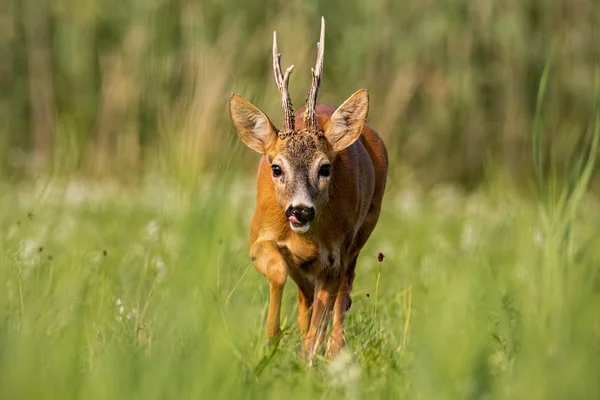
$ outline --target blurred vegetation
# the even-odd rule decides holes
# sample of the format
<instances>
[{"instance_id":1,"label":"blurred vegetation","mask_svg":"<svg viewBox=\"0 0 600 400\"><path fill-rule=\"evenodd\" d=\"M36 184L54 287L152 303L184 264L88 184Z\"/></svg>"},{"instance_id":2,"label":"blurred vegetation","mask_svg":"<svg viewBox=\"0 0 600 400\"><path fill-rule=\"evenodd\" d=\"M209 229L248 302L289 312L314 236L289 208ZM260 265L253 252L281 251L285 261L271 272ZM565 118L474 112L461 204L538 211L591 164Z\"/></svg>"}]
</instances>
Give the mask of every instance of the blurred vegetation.
<instances>
[{"instance_id":1,"label":"blurred vegetation","mask_svg":"<svg viewBox=\"0 0 600 400\"><path fill-rule=\"evenodd\" d=\"M320 16L325 15L327 25L325 67L320 102L338 104L362 86L371 90L370 124L386 139L395 165L409 168L423 182L454 180L465 183L479 183L488 165L509 171L516 177L531 176L531 132L539 79L546 64L551 66L542 120L548 129L542 151L560 167L569 160L593 118L593 71L600 58L600 9L594 0L469 1L465 0L415 1L364 0L246 2L237 0L3 0L0 4L0 166L3 176L22 177L41 170L62 173L80 172L100 176L134 177L145 170L157 168L177 174L181 171L192 176L225 157L235 159L239 166L251 165L255 160L249 151L240 151L226 109L228 95L234 91L247 97L279 123L281 114L271 69L271 33L278 29L284 65L296 64L290 89L297 108L302 104L310 81L310 66L314 63Z\"/></svg>"},{"instance_id":2,"label":"blurred vegetation","mask_svg":"<svg viewBox=\"0 0 600 400\"><path fill-rule=\"evenodd\" d=\"M591 189L600 143L600 9L594 0L465 0L246 2L238 0L0 0L0 399L57 398L305 398L591 399L600 397L600 201ZM337 105L362 86L371 92L370 124L386 139L392 162L381 219L360 257L347 324L347 352L331 362L320 359L309 369L299 356L300 338L295 328L296 296L291 281L284 295L282 340L275 346L265 347L265 322L269 285L248 261L247 235L255 191L246 174L254 174L257 155L238 142L227 112L227 100L233 90L245 96L279 123L282 116L271 69L271 31L278 30L283 65L296 64L290 90L298 109L308 90L321 14L327 22L325 68L319 101ZM520 183L537 187L537 193L521 190Z\"/></svg>"}]
</instances>

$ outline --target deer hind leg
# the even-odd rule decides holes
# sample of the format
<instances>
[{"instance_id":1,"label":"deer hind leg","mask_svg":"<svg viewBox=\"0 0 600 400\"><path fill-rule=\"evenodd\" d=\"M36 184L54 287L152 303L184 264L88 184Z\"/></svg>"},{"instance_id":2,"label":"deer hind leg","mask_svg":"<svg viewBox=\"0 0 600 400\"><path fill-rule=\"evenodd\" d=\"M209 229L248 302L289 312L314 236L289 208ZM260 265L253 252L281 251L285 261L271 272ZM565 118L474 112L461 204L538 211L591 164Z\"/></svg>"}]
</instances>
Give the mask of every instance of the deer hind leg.
<instances>
[{"instance_id":1,"label":"deer hind leg","mask_svg":"<svg viewBox=\"0 0 600 400\"><path fill-rule=\"evenodd\" d=\"M329 358L337 355L345 343L345 326L344 328L345 313L350 309L352 302L350 294L355 276L355 271L358 255L371 234L377 222L379 215L379 207L372 205L363 225L355 237L353 248L350 253L349 260L351 260L346 270L337 295L334 308L334 321L332 331L327 344L326 354Z\"/></svg>"},{"instance_id":2,"label":"deer hind leg","mask_svg":"<svg viewBox=\"0 0 600 400\"><path fill-rule=\"evenodd\" d=\"M334 306L333 326L332 331L327 343L326 352L326 357L333 357L338 354L345 343L345 328L344 326L345 314L349 309L352 303L350 295L354 278L354 273L357 257L354 257L345 274L339 287Z\"/></svg>"},{"instance_id":3,"label":"deer hind leg","mask_svg":"<svg viewBox=\"0 0 600 400\"><path fill-rule=\"evenodd\" d=\"M267 319L267 336L270 342L277 338L281 331L280 324L280 314L283 291L287 278L288 270L286 261L279 251L276 245L270 241L261 241L256 243L252 246L250 254L256 269L268 279L270 284L270 295Z\"/></svg>"}]
</instances>

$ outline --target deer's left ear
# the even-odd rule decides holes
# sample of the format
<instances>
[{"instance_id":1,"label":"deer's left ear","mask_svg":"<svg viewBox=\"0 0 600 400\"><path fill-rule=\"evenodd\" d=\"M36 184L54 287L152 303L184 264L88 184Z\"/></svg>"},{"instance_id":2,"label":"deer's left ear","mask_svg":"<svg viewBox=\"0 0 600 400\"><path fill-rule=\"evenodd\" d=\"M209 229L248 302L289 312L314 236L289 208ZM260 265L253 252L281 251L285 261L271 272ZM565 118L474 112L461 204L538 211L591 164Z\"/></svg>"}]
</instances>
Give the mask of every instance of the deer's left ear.
<instances>
[{"instance_id":1,"label":"deer's left ear","mask_svg":"<svg viewBox=\"0 0 600 400\"><path fill-rule=\"evenodd\" d=\"M366 121L369 105L369 98L367 89L361 89L348 98L332 115L329 123L326 128L324 133L326 138L331 145L335 153L343 150L355 142L361 134Z\"/></svg>"},{"instance_id":2,"label":"deer's left ear","mask_svg":"<svg viewBox=\"0 0 600 400\"><path fill-rule=\"evenodd\" d=\"M277 131L267 116L261 111L240 95L232 94L229 101L230 114L237 131L239 137L248 147L260 153L264 153L273 141L277 139Z\"/></svg>"}]
</instances>

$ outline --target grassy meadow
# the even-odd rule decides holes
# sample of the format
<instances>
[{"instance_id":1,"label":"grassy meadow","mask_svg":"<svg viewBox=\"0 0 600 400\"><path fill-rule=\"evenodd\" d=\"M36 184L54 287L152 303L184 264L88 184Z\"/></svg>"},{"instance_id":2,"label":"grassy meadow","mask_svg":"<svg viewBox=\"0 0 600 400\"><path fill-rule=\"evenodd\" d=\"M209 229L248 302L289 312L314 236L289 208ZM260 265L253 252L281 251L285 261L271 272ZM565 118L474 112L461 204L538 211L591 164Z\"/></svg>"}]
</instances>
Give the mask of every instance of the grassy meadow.
<instances>
[{"instance_id":1,"label":"grassy meadow","mask_svg":"<svg viewBox=\"0 0 600 400\"><path fill-rule=\"evenodd\" d=\"M599 8L594 0L436 1L343 0L302 2L221 0L6 0L0 8L0 399L304 399L308 398L505 399L600 399L600 208L596 161L600 137ZM239 143L227 113L227 99L232 91L242 94L279 123L282 115L271 69L271 32L277 28L283 67L296 64L289 90L298 109L308 88L321 14L327 23L324 75L318 102L339 104L359 87L370 91L369 122L387 142L391 162L381 220L360 256L346 328L347 349L333 361L321 358L310 369L300 356L295 283L288 281L282 312L283 334L277 346L266 346L267 281L250 264L247 237L255 202L255 166L259 156Z\"/></svg>"},{"instance_id":2,"label":"grassy meadow","mask_svg":"<svg viewBox=\"0 0 600 400\"><path fill-rule=\"evenodd\" d=\"M347 319L347 352L332 361L320 360L309 369L299 356L300 339L294 323L297 314L295 285L290 281L284 297L282 341L276 347L266 347L265 322L269 284L249 263L246 237L253 204L251 180L224 173L204 180L193 198L169 185L152 179L135 189L83 181L30 182L3 188L0 221L0 280L4 284L0 301L0 397L4 399L49 398L363 398L479 398L534 399L596 398L600 392L600 282L599 203L596 197L583 196L570 214L534 201L506 184L494 183L468 194L453 186L439 186L430 191L398 185L392 178L380 224L359 259L352 306ZM379 264L378 252L386 256Z\"/></svg>"}]
</instances>

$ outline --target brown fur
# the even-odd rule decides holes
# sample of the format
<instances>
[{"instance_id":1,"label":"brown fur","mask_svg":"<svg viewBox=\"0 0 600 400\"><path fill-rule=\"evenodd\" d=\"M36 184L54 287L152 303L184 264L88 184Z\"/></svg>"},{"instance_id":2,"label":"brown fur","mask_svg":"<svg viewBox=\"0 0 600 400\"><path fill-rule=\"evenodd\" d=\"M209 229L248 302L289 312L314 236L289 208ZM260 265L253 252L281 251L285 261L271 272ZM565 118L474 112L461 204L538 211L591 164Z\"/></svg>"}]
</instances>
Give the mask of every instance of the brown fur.
<instances>
[{"instance_id":1,"label":"brown fur","mask_svg":"<svg viewBox=\"0 0 600 400\"><path fill-rule=\"evenodd\" d=\"M333 328L327 346L327 356L336 355L344 344L344 317L351 304L350 294L358 255L377 223L385 187L388 163L385 145L376 132L365 125L368 112L369 98L366 90L358 90L338 108L316 104L323 66L325 23L322 17L317 60L312 72L312 81L306 107L293 115L288 85L293 66L282 73L275 31L273 37L273 69L284 112L283 128L279 132L264 113L239 95L233 94L230 99L230 114L241 140L252 149L263 154L259 164L257 179L257 203L250 229L250 256L257 270L270 281L270 296L267 320L267 335L271 341L280 334L280 312L283 289L289 275L298 285L299 314L298 325L303 337L304 352L311 361L322 343L333 310Z\"/></svg>"},{"instance_id":2,"label":"brown fur","mask_svg":"<svg viewBox=\"0 0 600 400\"><path fill-rule=\"evenodd\" d=\"M304 337L304 349L311 360L324 337L331 311L334 311L334 325L327 347L327 354L331 356L339 351L344 342L344 315L351 303L350 297L357 257L377 223L385 188L388 163L387 151L382 140L374 130L365 125L360 136L353 144L335 155L326 139L304 130L303 109L296 111L295 125L297 131L286 138L270 141L259 163L257 179L257 203L250 229L250 254L256 267L271 283L267 334L271 340L280 333L280 312L282 291L289 275L298 285L299 309L298 325ZM281 153L285 153L300 164L307 162L318 149L332 158L331 179L326 203L319 211L309 231L302 235L292 231L282 205L278 203L269 160ZM316 110L320 131L326 131L335 108L321 104Z\"/></svg>"}]
</instances>

